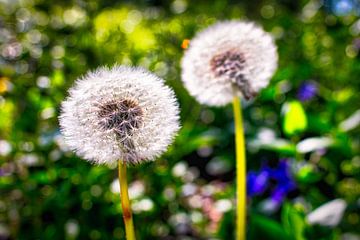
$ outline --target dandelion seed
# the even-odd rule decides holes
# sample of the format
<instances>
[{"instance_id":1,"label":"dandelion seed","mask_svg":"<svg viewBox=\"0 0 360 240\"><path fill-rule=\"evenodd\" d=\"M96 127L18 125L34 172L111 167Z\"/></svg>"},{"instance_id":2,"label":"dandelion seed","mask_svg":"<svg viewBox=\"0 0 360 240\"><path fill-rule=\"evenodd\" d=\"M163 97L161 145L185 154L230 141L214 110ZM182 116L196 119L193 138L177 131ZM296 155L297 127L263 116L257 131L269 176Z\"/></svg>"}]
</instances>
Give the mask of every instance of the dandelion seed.
<instances>
[{"instance_id":1,"label":"dandelion seed","mask_svg":"<svg viewBox=\"0 0 360 240\"><path fill-rule=\"evenodd\" d=\"M261 89L267 86L277 67L278 56L276 47L271 36L253 23L237 21L227 21L218 23L208 28L196 35L193 39L182 60L182 79L189 92L201 103L214 106L221 106L230 103L233 99L234 95L242 96L246 99L250 99L256 96Z\"/></svg>"},{"instance_id":2,"label":"dandelion seed","mask_svg":"<svg viewBox=\"0 0 360 240\"><path fill-rule=\"evenodd\" d=\"M163 80L143 69L117 66L110 69L104 67L90 73L76 81L75 85L69 90L69 96L62 104L62 112L59 118L62 133L67 144L80 156L93 163L113 165L120 159L124 164L134 164L153 160L167 149L179 128L179 109L174 93L169 87L165 86Z\"/></svg>"}]
</instances>

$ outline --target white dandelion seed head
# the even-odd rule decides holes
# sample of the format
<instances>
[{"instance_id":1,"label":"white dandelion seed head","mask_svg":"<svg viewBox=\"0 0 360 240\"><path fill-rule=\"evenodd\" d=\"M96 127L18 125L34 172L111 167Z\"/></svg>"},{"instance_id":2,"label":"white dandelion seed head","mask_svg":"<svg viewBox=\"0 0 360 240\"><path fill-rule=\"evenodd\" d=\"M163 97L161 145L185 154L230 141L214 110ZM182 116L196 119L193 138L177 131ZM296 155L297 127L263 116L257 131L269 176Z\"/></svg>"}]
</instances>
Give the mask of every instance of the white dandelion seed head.
<instances>
[{"instance_id":1,"label":"white dandelion seed head","mask_svg":"<svg viewBox=\"0 0 360 240\"><path fill-rule=\"evenodd\" d=\"M114 165L119 159L128 165L153 160L165 151L179 129L179 107L174 93L169 87L165 86L163 80L143 69L120 66L116 66L111 69L104 67L89 73L75 82L74 86L69 91L69 95L63 103L59 120L62 133L68 146L80 156L93 163L100 164Z\"/></svg>"},{"instance_id":2,"label":"white dandelion seed head","mask_svg":"<svg viewBox=\"0 0 360 240\"><path fill-rule=\"evenodd\" d=\"M267 86L277 67L278 58L276 46L273 39L270 34L266 33L262 28L251 22L231 21L225 21L213 25L199 33L190 41L190 46L186 51L181 63L182 67L182 79L189 92L193 96L201 103L214 106L220 106L225 105L232 101L234 94L249 99L257 95L260 90Z\"/></svg>"}]
</instances>

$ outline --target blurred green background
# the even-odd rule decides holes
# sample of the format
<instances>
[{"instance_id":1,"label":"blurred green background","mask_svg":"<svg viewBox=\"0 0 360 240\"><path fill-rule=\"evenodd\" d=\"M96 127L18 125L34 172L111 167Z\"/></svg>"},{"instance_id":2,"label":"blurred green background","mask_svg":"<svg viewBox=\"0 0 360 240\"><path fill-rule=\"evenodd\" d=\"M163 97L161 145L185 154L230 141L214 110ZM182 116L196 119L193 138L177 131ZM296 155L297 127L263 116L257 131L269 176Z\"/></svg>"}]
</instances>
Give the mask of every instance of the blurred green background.
<instances>
[{"instance_id":1,"label":"blurred green background","mask_svg":"<svg viewBox=\"0 0 360 240\"><path fill-rule=\"evenodd\" d=\"M191 39L196 32L220 20L227 19L252 20L262 25L276 40L280 57L279 68L270 85L253 101L243 102L247 149L248 171L256 181L249 182L248 217L248 239L360 239L360 83L360 4L357 0L307 1L281 0L235 1L231 0L199 1L182 0L94 1L0 0L0 239L125 239L117 182L117 171L103 166L93 166L68 151L59 132L58 120L59 106L72 82L87 71L102 65L127 64L143 66L163 78L175 91L181 106L182 128L175 142L166 154L155 162L131 168L129 172L130 190L136 230L139 239L234 239L234 211L235 207L233 118L231 106L216 108L201 106L188 94L181 83L179 63L183 54L183 39ZM311 224L306 219L306 215L321 205L337 198L346 200L346 209L338 224ZM264 187L257 176L270 171L273 175Z\"/></svg>"}]
</instances>

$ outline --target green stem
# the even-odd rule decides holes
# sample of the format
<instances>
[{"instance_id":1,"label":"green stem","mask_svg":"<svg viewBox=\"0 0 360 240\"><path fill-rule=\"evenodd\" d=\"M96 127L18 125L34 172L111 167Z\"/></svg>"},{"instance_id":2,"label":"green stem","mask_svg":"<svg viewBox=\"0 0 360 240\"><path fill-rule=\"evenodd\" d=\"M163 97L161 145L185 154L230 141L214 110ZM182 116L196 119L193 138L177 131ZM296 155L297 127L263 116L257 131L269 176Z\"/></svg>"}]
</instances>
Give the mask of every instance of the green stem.
<instances>
[{"instance_id":1,"label":"green stem","mask_svg":"<svg viewBox=\"0 0 360 240\"><path fill-rule=\"evenodd\" d=\"M129 240L135 240L134 224L133 223L131 208L128 194L127 173L126 175L127 170L126 165L121 162L121 160L118 160L118 166L119 172L118 170L119 175L120 193L120 197L122 206L124 223L125 225L126 239Z\"/></svg>"},{"instance_id":2,"label":"green stem","mask_svg":"<svg viewBox=\"0 0 360 240\"><path fill-rule=\"evenodd\" d=\"M236 155L236 184L237 206L237 210L236 219L237 217L236 226L236 240L246 240L246 167L245 148L244 131L241 110L241 106L240 101L238 97L234 97L233 101L235 133Z\"/></svg>"}]
</instances>

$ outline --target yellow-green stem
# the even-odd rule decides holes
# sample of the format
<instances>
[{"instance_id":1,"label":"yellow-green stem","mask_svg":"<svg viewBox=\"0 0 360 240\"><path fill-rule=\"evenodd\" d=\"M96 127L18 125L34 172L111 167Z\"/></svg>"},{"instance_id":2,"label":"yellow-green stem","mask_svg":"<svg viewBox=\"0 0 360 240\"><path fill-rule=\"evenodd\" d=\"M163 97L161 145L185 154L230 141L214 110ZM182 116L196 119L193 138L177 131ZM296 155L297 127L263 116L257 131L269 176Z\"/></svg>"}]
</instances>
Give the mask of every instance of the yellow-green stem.
<instances>
[{"instance_id":1,"label":"yellow-green stem","mask_svg":"<svg viewBox=\"0 0 360 240\"><path fill-rule=\"evenodd\" d=\"M240 100L238 97L234 97L233 101L234 117L235 133L236 155L236 187L237 203L236 226L236 240L246 240L246 167L245 148L244 131L242 117Z\"/></svg>"},{"instance_id":2,"label":"yellow-green stem","mask_svg":"<svg viewBox=\"0 0 360 240\"><path fill-rule=\"evenodd\" d=\"M133 223L131 208L128 194L127 173L126 175L127 169L126 165L121 162L119 159L118 164L119 181L120 185L120 197L122 206L124 223L125 225L126 239L129 240L135 240L134 224Z\"/></svg>"}]
</instances>

